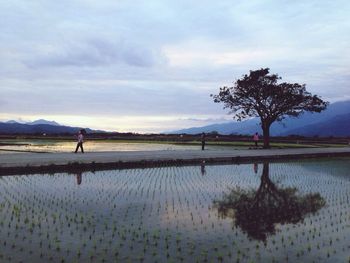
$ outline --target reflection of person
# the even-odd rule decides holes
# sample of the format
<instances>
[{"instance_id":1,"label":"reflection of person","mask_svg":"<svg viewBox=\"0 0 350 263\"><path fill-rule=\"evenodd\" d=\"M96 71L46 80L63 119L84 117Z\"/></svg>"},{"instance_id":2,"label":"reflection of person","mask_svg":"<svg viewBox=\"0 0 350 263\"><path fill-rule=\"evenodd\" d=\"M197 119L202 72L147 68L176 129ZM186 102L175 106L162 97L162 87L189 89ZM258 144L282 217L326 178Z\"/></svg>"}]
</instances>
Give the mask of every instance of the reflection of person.
<instances>
[{"instance_id":1,"label":"reflection of person","mask_svg":"<svg viewBox=\"0 0 350 263\"><path fill-rule=\"evenodd\" d=\"M206 173L205 165L205 161L204 160L201 164L201 173L203 177Z\"/></svg>"},{"instance_id":2,"label":"reflection of person","mask_svg":"<svg viewBox=\"0 0 350 263\"><path fill-rule=\"evenodd\" d=\"M76 176L78 186L79 185L81 184L82 180L82 173L77 173Z\"/></svg>"},{"instance_id":3,"label":"reflection of person","mask_svg":"<svg viewBox=\"0 0 350 263\"><path fill-rule=\"evenodd\" d=\"M255 147L259 147L258 146L259 137L258 132L256 132L253 137L253 140L255 144Z\"/></svg>"},{"instance_id":4,"label":"reflection of person","mask_svg":"<svg viewBox=\"0 0 350 263\"><path fill-rule=\"evenodd\" d=\"M77 144L76 148L75 153L77 153L79 148L80 148L82 153L84 153L83 146L84 139L83 130L80 130L77 137Z\"/></svg>"},{"instance_id":5,"label":"reflection of person","mask_svg":"<svg viewBox=\"0 0 350 263\"><path fill-rule=\"evenodd\" d=\"M253 165L253 169L256 174L257 174L258 170L258 163L254 163Z\"/></svg>"},{"instance_id":6,"label":"reflection of person","mask_svg":"<svg viewBox=\"0 0 350 263\"><path fill-rule=\"evenodd\" d=\"M203 132L201 136L202 150L204 150L205 146L205 138L206 136L204 132Z\"/></svg>"}]
</instances>

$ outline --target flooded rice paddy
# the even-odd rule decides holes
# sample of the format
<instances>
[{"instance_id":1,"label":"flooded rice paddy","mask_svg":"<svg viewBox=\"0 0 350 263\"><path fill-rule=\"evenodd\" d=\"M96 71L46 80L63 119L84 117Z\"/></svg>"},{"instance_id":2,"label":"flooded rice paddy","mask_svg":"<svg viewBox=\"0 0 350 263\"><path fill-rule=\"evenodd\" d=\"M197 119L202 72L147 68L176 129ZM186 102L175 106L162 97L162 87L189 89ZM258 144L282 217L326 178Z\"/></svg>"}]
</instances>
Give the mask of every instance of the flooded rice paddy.
<instances>
[{"instance_id":1,"label":"flooded rice paddy","mask_svg":"<svg viewBox=\"0 0 350 263\"><path fill-rule=\"evenodd\" d=\"M164 143L131 142L106 141L96 140L87 140L84 144L84 150L87 152L116 151L145 151L168 150L197 150L201 147L199 141L197 145L191 145ZM32 140L27 139L23 140L0 140L0 154L4 154L10 152L14 153L19 152L74 152L76 145L76 141L72 140L71 141L55 140L37 140L39 139ZM210 149L221 149L226 147L224 146L214 146L210 145L205 148Z\"/></svg>"},{"instance_id":2,"label":"flooded rice paddy","mask_svg":"<svg viewBox=\"0 0 350 263\"><path fill-rule=\"evenodd\" d=\"M350 258L350 159L327 161L310 161L282 163L152 168L79 173L73 174L54 174L0 177L0 262L348 262Z\"/></svg>"}]
</instances>

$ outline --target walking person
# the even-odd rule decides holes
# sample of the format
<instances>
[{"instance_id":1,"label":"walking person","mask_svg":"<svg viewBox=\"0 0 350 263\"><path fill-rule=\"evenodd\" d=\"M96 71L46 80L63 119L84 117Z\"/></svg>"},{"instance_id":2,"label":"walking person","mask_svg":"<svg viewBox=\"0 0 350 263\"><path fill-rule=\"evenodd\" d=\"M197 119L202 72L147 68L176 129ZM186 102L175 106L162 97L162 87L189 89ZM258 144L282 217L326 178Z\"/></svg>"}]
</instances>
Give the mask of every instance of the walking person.
<instances>
[{"instance_id":1,"label":"walking person","mask_svg":"<svg viewBox=\"0 0 350 263\"><path fill-rule=\"evenodd\" d=\"M202 150L204 150L205 146L205 138L206 136L204 132L203 132L201 136Z\"/></svg>"},{"instance_id":2,"label":"walking person","mask_svg":"<svg viewBox=\"0 0 350 263\"><path fill-rule=\"evenodd\" d=\"M259 147L258 146L259 137L258 132L256 132L253 137L253 140L255 144L255 147Z\"/></svg>"},{"instance_id":3,"label":"walking person","mask_svg":"<svg viewBox=\"0 0 350 263\"><path fill-rule=\"evenodd\" d=\"M75 153L77 153L79 148L80 148L82 153L84 153L83 147L84 139L84 130L80 130L77 137L77 144L76 148Z\"/></svg>"}]
</instances>

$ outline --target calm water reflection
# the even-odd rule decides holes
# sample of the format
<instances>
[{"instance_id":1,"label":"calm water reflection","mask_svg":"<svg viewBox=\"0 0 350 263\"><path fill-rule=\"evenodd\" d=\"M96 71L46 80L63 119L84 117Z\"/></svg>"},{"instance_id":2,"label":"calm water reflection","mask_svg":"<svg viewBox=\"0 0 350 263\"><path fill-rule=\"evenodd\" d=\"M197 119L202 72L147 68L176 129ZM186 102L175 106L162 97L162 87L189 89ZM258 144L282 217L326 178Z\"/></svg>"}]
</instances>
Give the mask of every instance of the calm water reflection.
<instances>
[{"instance_id":1,"label":"calm water reflection","mask_svg":"<svg viewBox=\"0 0 350 263\"><path fill-rule=\"evenodd\" d=\"M113 151L145 151L168 150L200 150L200 144L196 145L185 145L165 143L153 143L131 142L105 141L91 140L87 140L84 144L84 149L88 152ZM0 146L0 153L8 153L8 151L14 152L19 151L19 152L24 151L31 152L29 151L38 152L71 152L75 150L76 143L74 140L70 141L50 140L12 140L7 141L2 141L3 145ZM208 149L220 149L223 147L217 146L208 146Z\"/></svg>"},{"instance_id":2,"label":"calm water reflection","mask_svg":"<svg viewBox=\"0 0 350 263\"><path fill-rule=\"evenodd\" d=\"M219 214L223 217L233 217L235 225L240 227L244 231L252 238L259 240L266 240L267 236L272 235L276 232L275 228L276 224L286 224L290 223L295 224L301 221L310 213L314 213L325 205L325 199L318 193L312 193L304 195L300 194L296 187L289 187L283 188L272 182L269 176L269 163L264 163L259 186L257 190L244 190L239 187L233 189L228 193L223 196L222 200L214 201L218 208ZM257 173L258 165L254 163L254 172Z\"/></svg>"},{"instance_id":3,"label":"calm water reflection","mask_svg":"<svg viewBox=\"0 0 350 263\"><path fill-rule=\"evenodd\" d=\"M82 182L82 172L78 172L76 175L77 183L77 185L80 185Z\"/></svg>"},{"instance_id":4,"label":"calm water reflection","mask_svg":"<svg viewBox=\"0 0 350 263\"><path fill-rule=\"evenodd\" d=\"M203 165L198 166L116 170L66 174L66 173L0 177L0 262L33 262L37 263L58 262L230 262L348 262L350 238L350 159L335 161L229 165ZM214 207L213 200L218 200Z\"/></svg>"}]
</instances>

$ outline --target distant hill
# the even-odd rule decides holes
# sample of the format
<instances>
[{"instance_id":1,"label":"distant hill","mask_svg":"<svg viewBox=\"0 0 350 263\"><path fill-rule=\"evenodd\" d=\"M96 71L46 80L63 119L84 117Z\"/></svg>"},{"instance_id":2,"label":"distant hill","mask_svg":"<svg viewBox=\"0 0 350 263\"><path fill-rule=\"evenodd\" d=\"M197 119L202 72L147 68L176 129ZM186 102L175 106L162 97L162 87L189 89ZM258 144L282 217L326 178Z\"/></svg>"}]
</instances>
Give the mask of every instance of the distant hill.
<instances>
[{"instance_id":1,"label":"distant hill","mask_svg":"<svg viewBox=\"0 0 350 263\"><path fill-rule=\"evenodd\" d=\"M302 131L308 126L318 123L331 127L335 134L349 134L347 128L343 126L339 126L338 124L332 124L332 121L340 120L336 117L343 115L350 114L350 101L332 103L326 110L320 113L305 113L298 118L287 117L282 123L276 123L272 124L270 134L274 136L284 135L282 136L291 135L298 135L307 134ZM260 120L257 118L252 119L240 122L233 121L228 123L216 124L200 127L195 127L174 131L169 133L179 134L183 133L192 134L197 134L203 132L209 132L216 131L222 134L252 134L256 132L263 133L259 125ZM344 136L342 135L333 135L336 136ZM325 130L327 126L323 126ZM327 135L319 135L323 137ZM314 134L313 136L318 134Z\"/></svg>"},{"instance_id":2,"label":"distant hill","mask_svg":"<svg viewBox=\"0 0 350 263\"><path fill-rule=\"evenodd\" d=\"M294 131L295 129L314 124L328 121L340 115L350 114L350 101L341 101L343 102L338 102L330 104L326 110L320 113L305 113L298 118L287 118L281 123L274 123L271 128L272 132L272 135L288 135L295 134Z\"/></svg>"},{"instance_id":3,"label":"distant hill","mask_svg":"<svg viewBox=\"0 0 350 263\"><path fill-rule=\"evenodd\" d=\"M8 124L15 123L21 123L23 122L19 122L14 120L9 120L4 123L10 123Z\"/></svg>"},{"instance_id":4,"label":"distant hill","mask_svg":"<svg viewBox=\"0 0 350 263\"><path fill-rule=\"evenodd\" d=\"M208 133L215 131L216 131L221 134L251 134L261 130L259 124L259 120L255 118L254 119L238 122L234 121L225 123L208 125L209 126L198 127L194 127L171 132L168 133L181 134L198 134L203 132Z\"/></svg>"},{"instance_id":5,"label":"distant hill","mask_svg":"<svg viewBox=\"0 0 350 263\"><path fill-rule=\"evenodd\" d=\"M78 132L81 127L74 127L58 125L42 124L36 124L30 123L32 124L12 123L0 122L0 134L42 134L44 133L48 135L53 134L62 134L66 133L73 134ZM103 131L88 129L90 128L85 128L88 134L89 133L99 132L103 132Z\"/></svg>"},{"instance_id":6,"label":"distant hill","mask_svg":"<svg viewBox=\"0 0 350 263\"><path fill-rule=\"evenodd\" d=\"M44 119L40 119L30 122L19 121L13 120L9 120L4 123L17 124L26 124L30 125L45 124L57 126L61 126L60 124L54 121L50 121Z\"/></svg>"},{"instance_id":7,"label":"distant hill","mask_svg":"<svg viewBox=\"0 0 350 263\"><path fill-rule=\"evenodd\" d=\"M304 126L296 129L292 129L288 131L288 134L294 134L312 137L310 136L330 137L328 136L341 137L345 137L350 136L350 112L349 114L339 115L326 121L316 123L309 125ZM286 134L281 134L284 135Z\"/></svg>"},{"instance_id":8,"label":"distant hill","mask_svg":"<svg viewBox=\"0 0 350 263\"><path fill-rule=\"evenodd\" d=\"M61 125L54 121L49 121L42 119L38 119L40 120L36 120L32 122L30 122L24 123L30 125L44 124L56 126L60 126Z\"/></svg>"}]
</instances>

